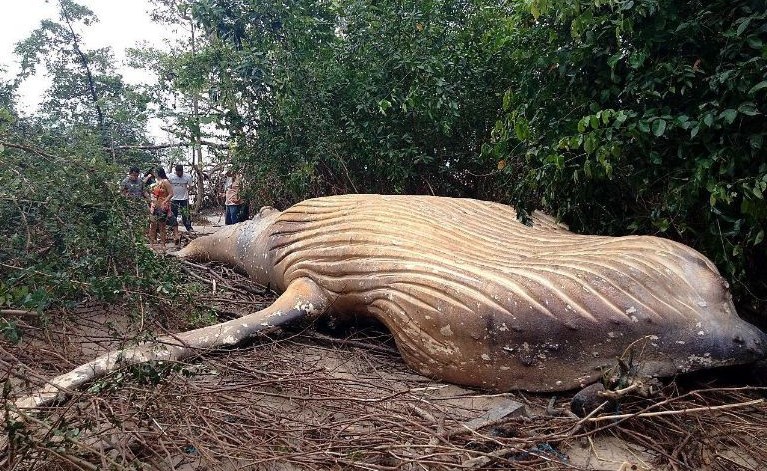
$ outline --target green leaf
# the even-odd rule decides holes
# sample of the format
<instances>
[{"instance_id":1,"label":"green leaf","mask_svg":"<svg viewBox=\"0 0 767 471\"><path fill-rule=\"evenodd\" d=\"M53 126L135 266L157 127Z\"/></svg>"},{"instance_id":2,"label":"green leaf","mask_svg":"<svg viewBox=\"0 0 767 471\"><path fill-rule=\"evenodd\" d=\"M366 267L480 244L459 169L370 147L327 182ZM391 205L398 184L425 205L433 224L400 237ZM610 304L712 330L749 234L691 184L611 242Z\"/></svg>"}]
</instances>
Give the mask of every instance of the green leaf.
<instances>
[{"instance_id":1,"label":"green leaf","mask_svg":"<svg viewBox=\"0 0 767 471\"><path fill-rule=\"evenodd\" d=\"M629 64L633 69L637 69L641 67L644 63L647 57L647 53L641 52L633 54L629 57Z\"/></svg>"},{"instance_id":2,"label":"green leaf","mask_svg":"<svg viewBox=\"0 0 767 471\"><path fill-rule=\"evenodd\" d=\"M704 124L708 127L711 127L713 123L714 119L714 115L712 113L708 113L704 116L703 120Z\"/></svg>"},{"instance_id":3,"label":"green leaf","mask_svg":"<svg viewBox=\"0 0 767 471\"><path fill-rule=\"evenodd\" d=\"M510 91L506 91L503 96L503 100L502 107L504 111L508 111L509 110L511 106L512 92Z\"/></svg>"},{"instance_id":4,"label":"green leaf","mask_svg":"<svg viewBox=\"0 0 767 471\"><path fill-rule=\"evenodd\" d=\"M540 16L541 12L537 3L535 1L531 3L530 8L531 13L533 16L536 21Z\"/></svg>"},{"instance_id":5,"label":"green leaf","mask_svg":"<svg viewBox=\"0 0 767 471\"><path fill-rule=\"evenodd\" d=\"M386 111L392 107L392 106L391 102L385 99L383 99L378 102L379 110L379 112L384 115L386 115Z\"/></svg>"},{"instance_id":6,"label":"green leaf","mask_svg":"<svg viewBox=\"0 0 767 471\"><path fill-rule=\"evenodd\" d=\"M723 118L726 124L732 124L734 121L737 115L737 111L733 109L726 109L720 114L720 118Z\"/></svg>"},{"instance_id":7,"label":"green leaf","mask_svg":"<svg viewBox=\"0 0 767 471\"><path fill-rule=\"evenodd\" d=\"M598 129L599 127L599 118L596 116L591 116L590 119L590 124L593 129Z\"/></svg>"},{"instance_id":8,"label":"green leaf","mask_svg":"<svg viewBox=\"0 0 767 471\"><path fill-rule=\"evenodd\" d=\"M652 124L652 130L653 134L657 137L659 137L663 135L666 129L667 124L665 120L663 119L656 119Z\"/></svg>"},{"instance_id":9,"label":"green leaf","mask_svg":"<svg viewBox=\"0 0 767 471\"><path fill-rule=\"evenodd\" d=\"M740 24L737 29L735 34L739 37L748 26L751 20L751 18L745 18Z\"/></svg>"},{"instance_id":10,"label":"green leaf","mask_svg":"<svg viewBox=\"0 0 767 471\"><path fill-rule=\"evenodd\" d=\"M520 141L524 141L529 138L529 127L526 122L522 120L518 120L514 126L515 135Z\"/></svg>"},{"instance_id":11,"label":"green leaf","mask_svg":"<svg viewBox=\"0 0 767 471\"><path fill-rule=\"evenodd\" d=\"M691 131L691 138L693 138L698 134L700 130L700 126L698 125L697 125L693 127Z\"/></svg>"},{"instance_id":12,"label":"green leaf","mask_svg":"<svg viewBox=\"0 0 767 471\"><path fill-rule=\"evenodd\" d=\"M657 229L661 232L665 232L669 229L670 225L670 221L666 218L662 218L657 220L653 221L653 223Z\"/></svg>"},{"instance_id":13,"label":"green leaf","mask_svg":"<svg viewBox=\"0 0 767 471\"><path fill-rule=\"evenodd\" d=\"M753 242L754 247L755 246L759 244L764 240L765 232L764 230L760 230L758 234L756 236Z\"/></svg>"},{"instance_id":14,"label":"green leaf","mask_svg":"<svg viewBox=\"0 0 767 471\"><path fill-rule=\"evenodd\" d=\"M755 104L751 102L741 104L738 108L738 112L744 114L748 116L753 116L761 114L758 110Z\"/></svg>"},{"instance_id":15,"label":"green leaf","mask_svg":"<svg viewBox=\"0 0 767 471\"><path fill-rule=\"evenodd\" d=\"M760 90L767 88L767 80L758 83L751 88L748 93L750 95L755 93Z\"/></svg>"},{"instance_id":16,"label":"green leaf","mask_svg":"<svg viewBox=\"0 0 767 471\"><path fill-rule=\"evenodd\" d=\"M616 67L615 66L618 62L623 57L623 53L621 51L610 56L607 61L608 66L612 69Z\"/></svg>"},{"instance_id":17,"label":"green leaf","mask_svg":"<svg viewBox=\"0 0 767 471\"><path fill-rule=\"evenodd\" d=\"M584 149L587 153L591 153L596 149L597 145L597 140L594 136L593 134L589 134L586 138L584 142Z\"/></svg>"},{"instance_id":18,"label":"green leaf","mask_svg":"<svg viewBox=\"0 0 767 471\"><path fill-rule=\"evenodd\" d=\"M764 44L762 40L758 37L752 36L747 39L747 42L751 48L758 50L761 50Z\"/></svg>"}]
</instances>

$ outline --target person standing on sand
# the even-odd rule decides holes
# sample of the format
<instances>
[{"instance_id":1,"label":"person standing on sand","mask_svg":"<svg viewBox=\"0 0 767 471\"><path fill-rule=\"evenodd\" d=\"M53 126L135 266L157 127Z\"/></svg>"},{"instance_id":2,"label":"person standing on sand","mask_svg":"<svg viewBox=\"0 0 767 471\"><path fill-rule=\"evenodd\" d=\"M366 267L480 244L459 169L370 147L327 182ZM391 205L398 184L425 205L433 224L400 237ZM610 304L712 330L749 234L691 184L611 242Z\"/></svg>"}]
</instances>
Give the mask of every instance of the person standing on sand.
<instances>
[{"instance_id":1,"label":"person standing on sand","mask_svg":"<svg viewBox=\"0 0 767 471\"><path fill-rule=\"evenodd\" d=\"M240 193L242 182L242 178L239 174L229 171L227 174L227 179L225 185L225 224L229 225L244 221L243 214L244 205L245 201L241 198Z\"/></svg>"},{"instance_id":2,"label":"person standing on sand","mask_svg":"<svg viewBox=\"0 0 767 471\"><path fill-rule=\"evenodd\" d=\"M165 252L166 240L166 225L173 227L174 239L178 245L179 238L177 218L173 215L171 204L171 199L173 195L173 187L166 175L165 170L158 166L155 173L157 180L156 184L152 187L153 200L150 206L150 219L149 240L151 248L155 248L157 237L159 234L160 241L160 245L157 249L160 253Z\"/></svg>"},{"instance_id":3,"label":"person standing on sand","mask_svg":"<svg viewBox=\"0 0 767 471\"><path fill-rule=\"evenodd\" d=\"M193 178L188 174L184 173L183 166L179 164L175 166L175 173L170 176L169 180L173 188L171 206L174 219L178 217L180 211L182 220L187 232L192 232L191 219L189 211L189 185Z\"/></svg>"}]
</instances>

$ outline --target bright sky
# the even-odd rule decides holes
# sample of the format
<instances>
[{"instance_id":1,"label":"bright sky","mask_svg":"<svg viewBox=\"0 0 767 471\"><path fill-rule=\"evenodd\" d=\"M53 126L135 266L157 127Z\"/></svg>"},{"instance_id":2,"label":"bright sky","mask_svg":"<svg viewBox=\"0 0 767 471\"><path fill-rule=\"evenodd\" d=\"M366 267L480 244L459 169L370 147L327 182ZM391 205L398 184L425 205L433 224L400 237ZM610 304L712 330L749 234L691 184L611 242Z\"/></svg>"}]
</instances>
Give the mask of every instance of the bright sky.
<instances>
[{"instance_id":1,"label":"bright sky","mask_svg":"<svg viewBox=\"0 0 767 471\"><path fill-rule=\"evenodd\" d=\"M161 46L163 39L171 34L168 29L151 22L148 12L151 8L150 0L77 0L77 2L91 9L99 19L98 23L76 29L84 41L85 47L91 49L110 46L115 54L115 62L126 81L132 83L153 81L151 77L143 76L144 72L121 66L125 58L125 48L134 47L144 41L154 46ZM58 3L54 0L0 0L0 6L3 11L3 20L0 29L0 65L8 71L0 77L7 78L14 76L18 69L18 62L12 53L16 43L24 39L45 19L58 20ZM20 90L22 111L32 111L39 102L39 98L48 84L42 76L28 81Z\"/></svg>"}]
</instances>

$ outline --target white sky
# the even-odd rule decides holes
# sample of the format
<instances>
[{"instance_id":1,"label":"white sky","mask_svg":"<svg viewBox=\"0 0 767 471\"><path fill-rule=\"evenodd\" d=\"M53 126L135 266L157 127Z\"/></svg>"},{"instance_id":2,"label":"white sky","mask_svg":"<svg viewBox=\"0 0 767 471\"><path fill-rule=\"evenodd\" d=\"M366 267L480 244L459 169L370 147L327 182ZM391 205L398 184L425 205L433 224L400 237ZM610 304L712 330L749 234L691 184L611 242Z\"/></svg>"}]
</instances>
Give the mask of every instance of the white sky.
<instances>
[{"instance_id":1,"label":"white sky","mask_svg":"<svg viewBox=\"0 0 767 471\"><path fill-rule=\"evenodd\" d=\"M125 56L124 52L126 48L133 47L144 41L154 46L160 47L164 39L172 34L167 28L153 23L148 14L151 8L150 0L76 0L79 4L89 7L100 21L89 26L81 26L75 31L82 37L85 48L92 49L110 46L115 54L115 63L127 82L132 83L154 81L151 77L143 76L144 72L122 66ZM13 54L16 43L26 38L45 19L58 20L58 3L54 0L0 0L0 9L3 13L0 25L0 68L6 68L6 73L0 76L7 79L14 76L19 70L18 62ZM47 81L42 77L35 77L22 86L20 92L20 112L32 112L39 102L40 96L47 87Z\"/></svg>"}]
</instances>

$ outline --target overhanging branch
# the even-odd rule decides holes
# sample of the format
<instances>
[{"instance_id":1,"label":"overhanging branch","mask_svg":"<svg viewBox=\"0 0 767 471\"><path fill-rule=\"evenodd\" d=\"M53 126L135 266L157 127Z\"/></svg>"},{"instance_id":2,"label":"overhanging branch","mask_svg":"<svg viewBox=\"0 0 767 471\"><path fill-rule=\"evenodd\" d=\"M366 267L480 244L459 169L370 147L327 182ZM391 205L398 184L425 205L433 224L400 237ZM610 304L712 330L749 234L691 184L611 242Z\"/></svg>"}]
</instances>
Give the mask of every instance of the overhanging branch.
<instances>
[{"instance_id":1,"label":"overhanging branch","mask_svg":"<svg viewBox=\"0 0 767 471\"><path fill-rule=\"evenodd\" d=\"M109 149L120 150L159 150L171 148L186 147L195 146L197 143L190 142L186 143L178 143L156 144L126 145L109 147ZM228 148L228 144L217 143L206 141L200 141L200 145L222 149Z\"/></svg>"}]
</instances>

